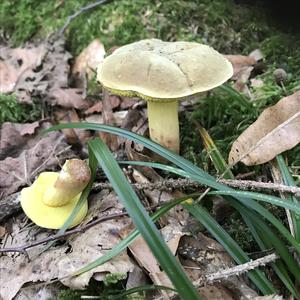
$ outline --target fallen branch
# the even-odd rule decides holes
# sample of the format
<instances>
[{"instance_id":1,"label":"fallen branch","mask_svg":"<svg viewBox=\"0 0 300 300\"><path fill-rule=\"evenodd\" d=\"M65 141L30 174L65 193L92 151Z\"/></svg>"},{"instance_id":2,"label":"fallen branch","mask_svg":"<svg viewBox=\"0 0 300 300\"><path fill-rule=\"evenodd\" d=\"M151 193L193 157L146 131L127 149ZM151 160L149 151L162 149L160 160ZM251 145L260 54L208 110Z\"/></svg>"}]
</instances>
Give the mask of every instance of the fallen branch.
<instances>
[{"instance_id":1,"label":"fallen branch","mask_svg":"<svg viewBox=\"0 0 300 300\"><path fill-rule=\"evenodd\" d=\"M228 186L237 188L245 190L264 190L268 191L290 193L296 196L300 196L300 187L294 187L288 186L281 184L269 183L252 181L248 180L233 180L221 179L217 181ZM137 183L132 185L137 189L140 190L146 189L151 190L170 191L178 189L187 188L195 188L204 187L201 183L188 179L168 179L152 183L151 182L143 184L144 183ZM108 189L112 188L110 183L106 182L102 183L98 183L94 184L94 190Z\"/></svg>"},{"instance_id":2,"label":"fallen branch","mask_svg":"<svg viewBox=\"0 0 300 300\"><path fill-rule=\"evenodd\" d=\"M206 281L207 283L211 283L222 279L226 279L229 277L233 276L237 276L254 269L258 267L264 266L269 263L273 262L278 259L279 259L279 256L275 253L271 253L273 254L270 254L252 261L223 270L219 271L218 272L206 275Z\"/></svg>"},{"instance_id":3,"label":"fallen branch","mask_svg":"<svg viewBox=\"0 0 300 300\"><path fill-rule=\"evenodd\" d=\"M66 29L73 20L81 14L91 9L95 8L95 7L105 3L109 1L107 0L101 0L94 3L92 3L86 6L80 8L77 12L72 15L70 15L67 19L67 20L60 30L58 31L59 35L65 34L64 33Z\"/></svg>"},{"instance_id":4,"label":"fallen branch","mask_svg":"<svg viewBox=\"0 0 300 300\"><path fill-rule=\"evenodd\" d=\"M296 196L300 196L300 187L292 187L281 184L259 182L246 180L229 180L221 179L217 181L228 186L245 190L253 190L266 191L279 192L290 193ZM143 189L165 191L169 192L173 190L180 189L195 188L193 189L204 188L203 184L187 179L168 179L152 183L150 182L145 184L141 183L132 184L134 185L132 186L139 190L145 190ZM20 209L19 199L20 193L15 193L5 198L0 201L0 222ZM111 183L107 182L101 182L93 184L93 190L96 191L103 189L112 189Z\"/></svg>"},{"instance_id":5,"label":"fallen branch","mask_svg":"<svg viewBox=\"0 0 300 300\"><path fill-rule=\"evenodd\" d=\"M246 190L267 190L276 192L289 193L293 194L296 196L300 196L300 188L298 187L286 186L286 185L268 182L269 183L263 182L259 182L248 180L234 180L221 179L219 182L227 185L233 187Z\"/></svg>"}]
</instances>

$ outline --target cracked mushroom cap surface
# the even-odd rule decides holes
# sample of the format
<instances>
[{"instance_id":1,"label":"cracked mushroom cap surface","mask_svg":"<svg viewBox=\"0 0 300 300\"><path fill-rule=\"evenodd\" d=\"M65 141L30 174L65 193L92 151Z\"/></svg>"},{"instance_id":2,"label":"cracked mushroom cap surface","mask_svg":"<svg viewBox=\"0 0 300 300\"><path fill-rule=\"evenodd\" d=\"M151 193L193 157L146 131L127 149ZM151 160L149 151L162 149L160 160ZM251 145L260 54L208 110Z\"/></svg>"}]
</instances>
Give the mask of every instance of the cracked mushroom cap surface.
<instances>
[{"instance_id":1,"label":"cracked mushroom cap surface","mask_svg":"<svg viewBox=\"0 0 300 300\"><path fill-rule=\"evenodd\" d=\"M209 46L193 42L166 42L156 39L147 39L120 47L105 59L98 69L97 78L104 87L116 94L130 96L136 96L148 100L166 100L183 99L189 96L212 89L226 82L233 74L233 69L231 63L222 55Z\"/></svg>"}]
</instances>

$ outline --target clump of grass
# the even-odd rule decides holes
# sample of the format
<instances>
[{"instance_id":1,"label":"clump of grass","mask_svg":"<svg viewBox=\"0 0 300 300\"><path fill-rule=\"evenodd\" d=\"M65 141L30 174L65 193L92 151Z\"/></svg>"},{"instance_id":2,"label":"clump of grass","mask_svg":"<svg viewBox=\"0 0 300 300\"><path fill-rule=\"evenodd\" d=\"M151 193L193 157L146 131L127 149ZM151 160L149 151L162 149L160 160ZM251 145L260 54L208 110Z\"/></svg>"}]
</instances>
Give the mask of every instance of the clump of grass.
<instances>
[{"instance_id":1,"label":"clump of grass","mask_svg":"<svg viewBox=\"0 0 300 300\"><path fill-rule=\"evenodd\" d=\"M18 103L15 96L13 95L0 94L0 108L1 106L0 115L0 125L5 122L13 122L20 123L31 122L36 120L40 118L40 114L41 114L39 105L35 104L32 106Z\"/></svg>"}]
</instances>

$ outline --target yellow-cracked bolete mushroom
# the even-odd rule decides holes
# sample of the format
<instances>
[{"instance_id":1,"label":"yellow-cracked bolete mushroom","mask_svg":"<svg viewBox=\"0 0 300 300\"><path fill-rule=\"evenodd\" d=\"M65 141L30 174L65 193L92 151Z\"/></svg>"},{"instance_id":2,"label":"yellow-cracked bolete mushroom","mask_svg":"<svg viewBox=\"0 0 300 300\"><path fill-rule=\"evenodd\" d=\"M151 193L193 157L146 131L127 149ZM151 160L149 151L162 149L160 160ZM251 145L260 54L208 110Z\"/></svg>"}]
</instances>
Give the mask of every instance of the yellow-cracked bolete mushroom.
<instances>
[{"instance_id":1,"label":"yellow-cracked bolete mushroom","mask_svg":"<svg viewBox=\"0 0 300 300\"><path fill-rule=\"evenodd\" d=\"M183 100L197 94L214 88L222 84L230 78L233 74L233 69L231 63L222 55L209 46L191 42L166 42L156 39L147 39L120 47L105 59L98 69L97 79L106 89L115 94L132 97L136 96L146 100L148 107L148 118L150 135L151 139L171 150L179 153L179 133L178 110L178 100Z\"/></svg>"},{"instance_id":2,"label":"yellow-cracked bolete mushroom","mask_svg":"<svg viewBox=\"0 0 300 300\"><path fill-rule=\"evenodd\" d=\"M90 169L85 162L79 159L70 159L65 162L60 172L44 172L40 174L33 184L29 187L22 189L20 201L25 214L36 224L41 227L53 229L57 229L61 227L68 218L78 201L83 190L87 185L91 177L91 173ZM87 213L88 207L85 202L70 226L73 227L77 225L83 220Z\"/></svg>"}]
</instances>

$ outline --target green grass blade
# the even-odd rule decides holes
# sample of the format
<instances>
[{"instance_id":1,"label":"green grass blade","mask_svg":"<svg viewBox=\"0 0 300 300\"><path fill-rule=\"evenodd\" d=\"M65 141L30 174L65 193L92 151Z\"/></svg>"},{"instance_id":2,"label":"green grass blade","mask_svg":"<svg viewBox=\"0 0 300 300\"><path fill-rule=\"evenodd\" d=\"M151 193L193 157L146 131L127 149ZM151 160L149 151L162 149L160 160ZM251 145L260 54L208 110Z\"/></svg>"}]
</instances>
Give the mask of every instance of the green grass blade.
<instances>
[{"instance_id":1,"label":"green grass blade","mask_svg":"<svg viewBox=\"0 0 300 300\"><path fill-rule=\"evenodd\" d=\"M288 169L282 156L283 155L280 155L276 157L276 158L282 177L285 184L289 186L297 186L290 173ZM300 244L300 214L292 212L291 211L291 215L293 226L296 241L297 240ZM299 204L299 202L295 196L289 195L290 196L286 196L289 201L293 201L295 203Z\"/></svg>"},{"instance_id":2,"label":"green grass blade","mask_svg":"<svg viewBox=\"0 0 300 300\"><path fill-rule=\"evenodd\" d=\"M197 124L197 126L205 148L210 158L219 174L222 174L222 178L230 179L234 179L234 176L223 157L208 133L205 128Z\"/></svg>"},{"instance_id":3,"label":"green grass blade","mask_svg":"<svg viewBox=\"0 0 300 300\"><path fill-rule=\"evenodd\" d=\"M216 239L225 249L238 264L247 263L250 259L239 246L228 234L210 215L204 208L197 204L190 205L188 204L182 204L200 223L202 223L205 227ZM253 270L246 273L249 277L259 289L263 294L271 294L277 292L272 285L261 271L257 270Z\"/></svg>"},{"instance_id":4,"label":"green grass blade","mask_svg":"<svg viewBox=\"0 0 300 300\"><path fill-rule=\"evenodd\" d=\"M265 194L257 193L256 192L238 191L234 190L230 191L226 191L218 190L220 191L216 191L210 192L210 194L221 195L227 195L235 197L241 197L247 199L252 202L253 199L264 202L281 207L289 209L295 212L300 213L300 205L291 201L287 200L282 200L281 198Z\"/></svg>"},{"instance_id":5,"label":"green grass blade","mask_svg":"<svg viewBox=\"0 0 300 300\"><path fill-rule=\"evenodd\" d=\"M98 138L97 138L89 142L89 145L104 172L111 183L120 200L126 209L133 221L139 231L163 269L169 277L180 296L184 299L202 299L181 267L178 263L168 247L163 240L159 232L135 193L132 187L128 182L126 178L115 159L104 142Z\"/></svg>"},{"instance_id":6,"label":"green grass blade","mask_svg":"<svg viewBox=\"0 0 300 300\"><path fill-rule=\"evenodd\" d=\"M241 93L240 93L236 90L227 84L226 84L219 86L217 89L221 91L223 91L229 94L233 100L237 101L240 104L249 111L253 113L255 112L256 114L256 109L250 101Z\"/></svg>"},{"instance_id":7,"label":"green grass blade","mask_svg":"<svg viewBox=\"0 0 300 300\"><path fill-rule=\"evenodd\" d=\"M120 242L104 255L83 267L70 275L71 276L76 276L91 270L98 266L99 266L110 260L112 258L117 255L128 247L134 240L138 235L139 237L139 232L138 230L134 230L125 238ZM184 201L194 196L192 195L188 195L188 196L177 199L168 203L164 205L153 214L151 218L154 222L158 220L159 218L165 214L172 208ZM195 195L195 197L199 196L200 195Z\"/></svg>"},{"instance_id":8,"label":"green grass blade","mask_svg":"<svg viewBox=\"0 0 300 300\"><path fill-rule=\"evenodd\" d=\"M236 203L236 206L240 206L239 209L242 215L247 214L247 219L252 221L251 223L256 229L259 235L261 242L260 246L262 250L274 248L276 253L280 256L281 260L285 262L286 266L278 261L272 264L276 273L293 295L299 299L300 294L299 293L288 273L287 270L293 274L295 278L299 277L300 272L300 268L298 264L285 245L265 223L258 217L255 214L244 207L240 203Z\"/></svg>"},{"instance_id":9,"label":"green grass blade","mask_svg":"<svg viewBox=\"0 0 300 300\"><path fill-rule=\"evenodd\" d=\"M283 237L287 239L295 249L297 251L300 253L300 245L290 233L280 220L279 220L271 213L265 208L261 205L255 201L251 201L251 199L242 198L238 197L236 199L247 207L250 211L255 210L260 215L267 220L281 233ZM201 176L193 174L183 171L184 176L188 178L196 181L203 184L207 184L208 186L215 187L215 182L207 183L207 177L204 178ZM151 166L152 167L164 170L167 170L165 165L157 163L145 162L133 162L133 165ZM168 168L168 172L173 172L173 168L175 170L174 174L179 174L180 169L171 167L172 168ZM227 189L231 192L236 191L224 185L222 185L222 189ZM232 198L228 198L228 201L232 202L234 199Z\"/></svg>"}]
</instances>

